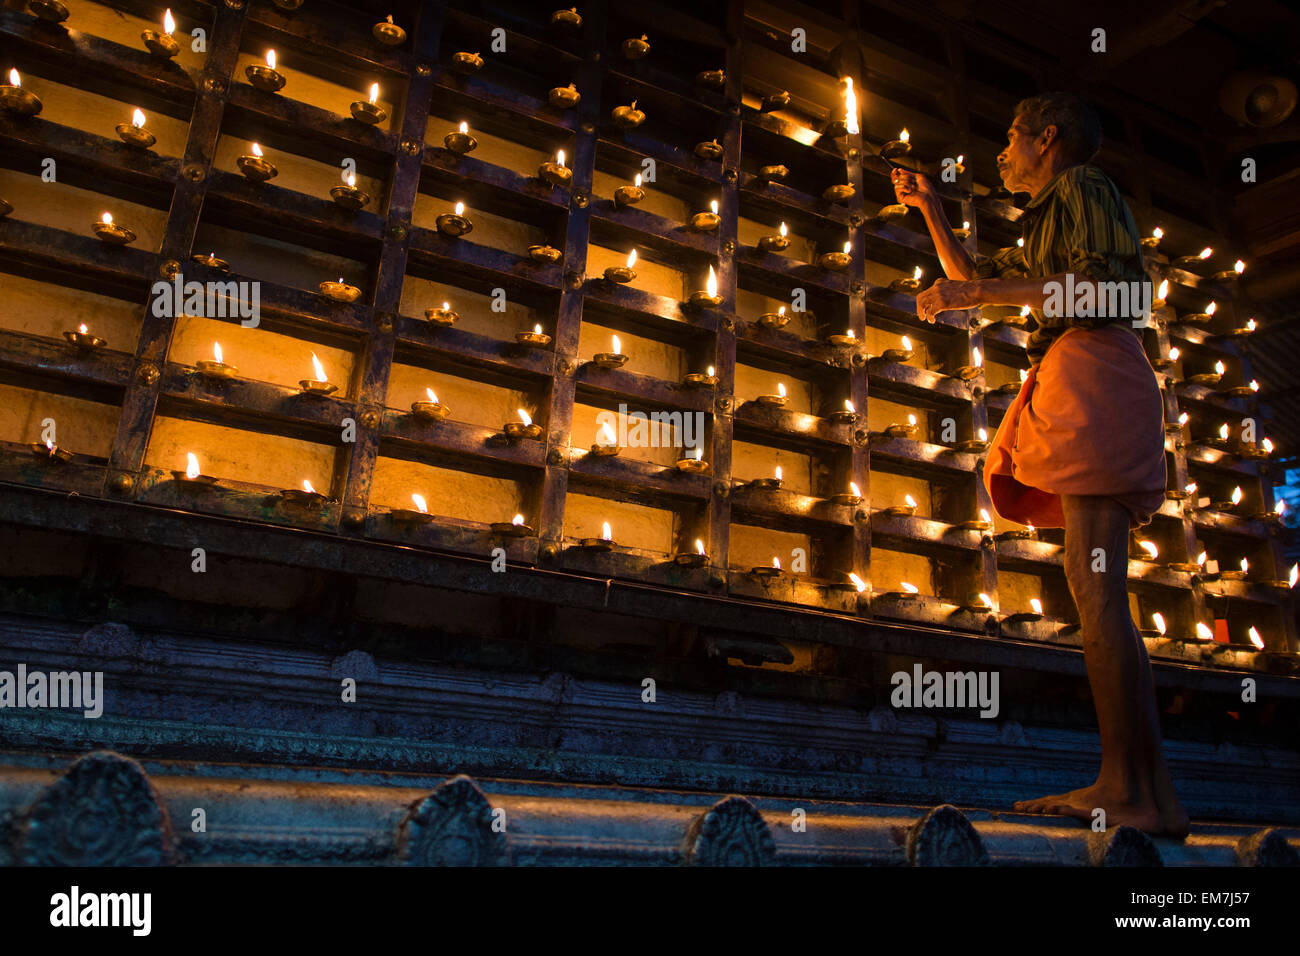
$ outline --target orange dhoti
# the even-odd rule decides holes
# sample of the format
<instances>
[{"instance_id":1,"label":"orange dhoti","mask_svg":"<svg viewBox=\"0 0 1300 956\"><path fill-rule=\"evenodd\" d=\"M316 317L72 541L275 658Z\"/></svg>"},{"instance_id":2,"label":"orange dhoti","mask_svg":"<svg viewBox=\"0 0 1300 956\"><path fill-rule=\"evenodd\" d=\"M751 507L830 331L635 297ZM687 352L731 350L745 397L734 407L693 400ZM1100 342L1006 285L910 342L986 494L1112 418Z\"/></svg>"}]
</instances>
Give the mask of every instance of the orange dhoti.
<instances>
[{"instance_id":1,"label":"orange dhoti","mask_svg":"<svg viewBox=\"0 0 1300 956\"><path fill-rule=\"evenodd\" d=\"M983 478L998 513L1009 520L1041 527L1065 527L1060 494L1114 497L1130 511L1130 527L1145 525L1165 501L1166 474L1163 402L1156 376L1135 334L1120 325L1112 325L1096 329L1071 328L1052 342L1039 364L1031 370L1001 423L991 447Z\"/></svg>"}]
</instances>

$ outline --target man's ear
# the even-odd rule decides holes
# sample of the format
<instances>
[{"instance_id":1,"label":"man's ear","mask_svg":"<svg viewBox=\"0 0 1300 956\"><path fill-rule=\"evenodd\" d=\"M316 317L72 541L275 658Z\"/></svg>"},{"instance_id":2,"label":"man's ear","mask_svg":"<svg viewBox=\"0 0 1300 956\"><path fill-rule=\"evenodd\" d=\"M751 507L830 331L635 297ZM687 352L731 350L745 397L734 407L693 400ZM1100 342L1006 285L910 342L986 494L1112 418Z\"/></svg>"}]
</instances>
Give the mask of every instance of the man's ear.
<instances>
[{"instance_id":1,"label":"man's ear","mask_svg":"<svg viewBox=\"0 0 1300 956\"><path fill-rule=\"evenodd\" d=\"M1040 152L1045 152L1053 143L1057 141L1059 131L1055 124L1048 124L1040 134L1041 143Z\"/></svg>"}]
</instances>

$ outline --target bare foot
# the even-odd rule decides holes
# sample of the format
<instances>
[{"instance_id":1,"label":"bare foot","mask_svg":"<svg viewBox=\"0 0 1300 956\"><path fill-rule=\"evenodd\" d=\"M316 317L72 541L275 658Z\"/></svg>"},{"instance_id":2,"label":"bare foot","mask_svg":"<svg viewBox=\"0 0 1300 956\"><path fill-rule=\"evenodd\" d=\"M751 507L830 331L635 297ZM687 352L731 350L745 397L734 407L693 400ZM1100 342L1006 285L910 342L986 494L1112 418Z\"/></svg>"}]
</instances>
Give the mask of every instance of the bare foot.
<instances>
[{"instance_id":1,"label":"bare foot","mask_svg":"<svg viewBox=\"0 0 1300 956\"><path fill-rule=\"evenodd\" d=\"M1069 816L1089 823L1093 822L1095 809L1100 807L1106 811L1105 823L1108 828L1126 825L1135 827L1150 835L1181 838L1187 835L1189 824L1187 816L1177 804L1167 810L1159 805L1154 798L1146 800L1127 800L1109 795L1095 785L1063 794L1016 802L1013 806L1019 812Z\"/></svg>"}]
</instances>

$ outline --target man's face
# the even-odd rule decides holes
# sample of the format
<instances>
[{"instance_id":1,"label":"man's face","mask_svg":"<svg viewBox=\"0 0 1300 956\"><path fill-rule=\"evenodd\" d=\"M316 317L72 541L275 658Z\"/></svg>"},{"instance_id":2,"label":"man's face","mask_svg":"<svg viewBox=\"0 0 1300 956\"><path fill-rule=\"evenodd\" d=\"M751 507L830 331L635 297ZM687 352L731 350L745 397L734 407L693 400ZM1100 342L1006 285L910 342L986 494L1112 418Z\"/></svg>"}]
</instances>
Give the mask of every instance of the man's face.
<instances>
[{"instance_id":1,"label":"man's face","mask_svg":"<svg viewBox=\"0 0 1300 956\"><path fill-rule=\"evenodd\" d=\"M1030 184L1045 162L1044 148L1047 130L1034 136L1021 117L1017 116L1007 133L1008 145L998 156L996 161L1005 187L1012 192L1033 192ZM1054 127L1047 127L1054 132Z\"/></svg>"}]
</instances>

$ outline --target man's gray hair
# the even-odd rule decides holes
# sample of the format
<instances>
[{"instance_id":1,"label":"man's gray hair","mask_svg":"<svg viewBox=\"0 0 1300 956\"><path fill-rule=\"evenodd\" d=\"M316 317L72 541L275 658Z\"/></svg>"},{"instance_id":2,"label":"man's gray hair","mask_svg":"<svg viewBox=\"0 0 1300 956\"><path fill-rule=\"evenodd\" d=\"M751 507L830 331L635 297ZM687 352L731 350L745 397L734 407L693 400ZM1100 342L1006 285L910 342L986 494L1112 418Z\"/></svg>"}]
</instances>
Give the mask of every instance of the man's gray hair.
<instances>
[{"instance_id":1,"label":"man's gray hair","mask_svg":"<svg viewBox=\"0 0 1300 956\"><path fill-rule=\"evenodd\" d=\"M1070 166L1089 162L1099 150L1102 140L1101 124L1095 111L1085 100L1071 92L1057 91L1044 93L1020 101L1015 108L1014 117L1021 118L1032 134L1037 136L1050 125L1055 125L1062 155Z\"/></svg>"}]
</instances>

